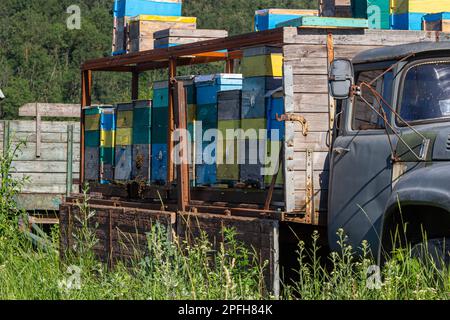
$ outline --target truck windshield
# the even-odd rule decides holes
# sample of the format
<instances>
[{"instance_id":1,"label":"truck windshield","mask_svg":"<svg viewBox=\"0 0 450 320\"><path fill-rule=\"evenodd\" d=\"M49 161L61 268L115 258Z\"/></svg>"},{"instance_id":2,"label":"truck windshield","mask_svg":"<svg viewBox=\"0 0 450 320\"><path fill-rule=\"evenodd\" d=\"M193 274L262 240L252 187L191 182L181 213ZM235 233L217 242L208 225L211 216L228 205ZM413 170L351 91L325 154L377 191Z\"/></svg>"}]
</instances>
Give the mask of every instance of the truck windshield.
<instances>
[{"instance_id":1,"label":"truck windshield","mask_svg":"<svg viewBox=\"0 0 450 320\"><path fill-rule=\"evenodd\" d=\"M446 118L450 117L450 61L433 61L414 65L407 70L404 82L399 114L404 120L409 122L438 119ZM399 125L405 125L398 118Z\"/></svg>"}]
</instances>

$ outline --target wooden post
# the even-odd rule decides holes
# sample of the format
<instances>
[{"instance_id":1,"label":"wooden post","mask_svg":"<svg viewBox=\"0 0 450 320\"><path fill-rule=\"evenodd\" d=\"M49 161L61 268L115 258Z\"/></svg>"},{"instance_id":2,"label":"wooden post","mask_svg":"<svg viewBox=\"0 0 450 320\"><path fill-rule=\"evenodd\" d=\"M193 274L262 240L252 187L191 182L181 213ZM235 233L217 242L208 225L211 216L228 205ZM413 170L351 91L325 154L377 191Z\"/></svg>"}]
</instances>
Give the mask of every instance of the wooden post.
<instances>
[{"instance_id":1,"label":"wooden post","mask_svg":"<svg viewBox=\"0 0 450 320\"><path fill-rule=\"evenodd\" d=\"M84 170L85 154L84 156L85 143L84 128L85 116L83 110L84 107L91 105L91 98L92 78L92 74L91 70L83 70L81 78L81 89L82 93L81 102L81 106L80 129L80 180L79 191L82 192L84 181Z\"/></svg>"},{"instance_id":2,"label":"wooden post","mask_svg":"<svg viewBox=\"0 0 450 320\"><path fill-rule=\"evenodd\" d=\"M168 100L169 104L168 109L168 128L167 147L168 145L167 154L167 185L171 185L174 179L174 175L173 158L172 160L173 153L173 149L172 136L174 129L174 107L175 103L174 90L173 84L176 77L176 58L171 58L169 62L169 83Z\"/></svg>"},{"instance_id":3,"label":"wooden post","mask_svg":"<svg viewBox=\"0 0 450 320\"><path fill-rule=\"evenodd\" d=\"M184 85L183 81L177 81L175 84L174 99L175 97L174 111L175 119L177 128L180 134L179 137L179 162L177 165L177 184L178 210L186 213L186 208L190 201L189 171L189 166L188 161L189 155L187 129L187 104Z\"/></svg>"},{"instance_id":4,"label":"wooden post","mask_svg":"<svg viewBox=\"0 0 450 320\"><path fill-rule=\"evenodd\" d=\"M234 59L228 59L226 60L225 73L234 73Z\"/></svg>"},{"instance_id":5,"label":"wooden post","mask_svg":"<svg viewBox=\"0 0 450 320\"><path fill-rule=\"evenodd\" d=\"M38 105L38 103L35 104L35 108L36 124L35 122L36 128L35 127L36 135L36 148L35 152L36 154L36 158L40 158L41 154L41 118L40 109Z\"/></svg>"},{"instance_id":6,"label":"wooden post","mask_svg":"<svg viewBox=\"0 0 450 320\"><path fill-rule=\"evenodd\" d=\"M73 178L73 129L74 129L73 125L68 125L67 130L67 164L66 169L67 167L66 178L66 196L69 197L72 192Z\"/></svg>"},{"instance_id":7,"label":"wooden post","mask_svg":"<svg viewBox=\"0 0 450 320\"><path fill-rule=\"evenodd\" d=\"M131 96L131 100L138 100L139 98L139 72L133 72L132 75L132 81Z\"/></svg>"}]
</instances>

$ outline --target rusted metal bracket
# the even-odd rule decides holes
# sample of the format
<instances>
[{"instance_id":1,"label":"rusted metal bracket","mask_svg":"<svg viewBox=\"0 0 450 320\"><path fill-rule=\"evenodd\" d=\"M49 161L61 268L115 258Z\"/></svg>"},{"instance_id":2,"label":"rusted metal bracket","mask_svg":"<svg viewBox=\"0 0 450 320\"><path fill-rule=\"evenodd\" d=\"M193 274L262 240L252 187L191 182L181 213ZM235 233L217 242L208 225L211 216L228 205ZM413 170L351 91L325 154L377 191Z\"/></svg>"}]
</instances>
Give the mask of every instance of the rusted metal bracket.
<instances>
[{"instance_id":1,"label":"rusted metal bracket","mask_svg":"<svg viewBox=\"0 0 450 320\"><path fill-rule=\"evenodd\" d=\"M329 98L329 124L328 145L331 149L333 137L333 132L335 123L336 113L336 102L334 98L330 95ZM333 35L332 33L328 33L327 38L327 53L328 67L329 69L331 65L335 58L334 42Z\"/></svg>"},{"instance_id":2,"label":"rusted metal bracket","mask_svg":"<svg viewBox=\"0 0 450 320\"><path fill-rule=\"evenodd\" d=\"M302 127L302 133L305 137L306 136L308 135L309 127L307 120L303 116L291 113L287 113L280 116L277 113L276 116L277 121L281 122L284 121L296 121L300 123Z\"/></svg>"},{"instance_id":3,"label":"rusted metal bracket","mask_svg":"<svg viewBox=\"0 0 450 320\"><path fill-rule=\"evenodd\" d=\"M315 224L315 217L314 194L314 171L313 158L314 154L313 150L309 149L306 152L306 194L305 199L306 215L306 219L308 223Z\"/></svg>"}]
</instances>

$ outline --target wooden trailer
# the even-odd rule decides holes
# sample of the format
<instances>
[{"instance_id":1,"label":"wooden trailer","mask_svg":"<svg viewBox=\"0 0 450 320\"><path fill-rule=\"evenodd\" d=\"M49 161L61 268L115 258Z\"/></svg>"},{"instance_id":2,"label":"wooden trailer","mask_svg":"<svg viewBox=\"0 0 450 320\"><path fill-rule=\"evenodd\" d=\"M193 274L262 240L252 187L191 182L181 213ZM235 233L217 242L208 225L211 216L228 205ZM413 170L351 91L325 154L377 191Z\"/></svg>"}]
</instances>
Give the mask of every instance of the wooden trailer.
<instances>
[{"instance_id":1,"label":"wooden trailer","mask_svg":"<svg viewBox=\"0 0 450 320\"><path fill-rule=\"evenodd\" d=\"M80 135L78 118L80 117L80 105L37 103L31 103L23 106L19 109L20 120L1 120L0 125L0 152L5 155L9 143L11 149L22 143L12 164L12 177L18 179L27 178L26 182L17 200L19 207L30 212L53 213L58 210L64 196L78 189L79 160L80 155L79 150ZM54 121L55 117L59 118L72 118L72 121ZM44 221L54 221L48 219Z\"/></svg>"},{"instance_id":2,"label":"wooden trailer","mask_svg":"<svg viewBox=\"0 0 450 320\"><path fill-rule=\"evenodd\" d=\"M178 66L226 61L226 72L232 73L235 60L241 59L243 48L266 45L281 47L284 57L284 94L285 114L281 116L285 121L285 135L282 159L285 183L282 189L269 188L264 190L190 187L187 164L174 166L169 156L167 186L141 186L132 183L126 186L104 185L91 184L91 207L98 211L100 245L97 253L112 265L115 260L128 256L121 251L118 238L120 229L135 230L136 239L143 236L155 221L161 221L180 237L185 237L187 233L196 236L202 228L213 240L222 241L222 227L233 226L238 234L238 238L261 253L261 259L270 261L267 276L267 286L276 294L279 289L279 263L283 256L292 256L290 244L297 242L290 229L305 230L305 226L316 228L326 227L329 167L328 160L333 137L336 104L328 92L328 68L333 58L351 58L359 52L376 47L421 41L447 41L449 36L438 32L300 28L289 27L206 41L115 57L102 58L85 62L82 67L82 106L91 105L92 73L101 71L114 72L128 72L132 74L131 92L133 100L138 97L138 81L140 73L150 69L168 68L169 78L174 80ZM169 95L169 137L174 128L186 128L186 104L183 96L182 83L171 81ZM71 195L61 206L62 249L67 248L69 244L80 195ZM80 172L81 183L84 176L82 154ZM81 154L83 149L83 130L81 130ZM174 146L169 141L169 155ZM227 53L217 52L226 49Z\"/></svg>"}]
</instances>

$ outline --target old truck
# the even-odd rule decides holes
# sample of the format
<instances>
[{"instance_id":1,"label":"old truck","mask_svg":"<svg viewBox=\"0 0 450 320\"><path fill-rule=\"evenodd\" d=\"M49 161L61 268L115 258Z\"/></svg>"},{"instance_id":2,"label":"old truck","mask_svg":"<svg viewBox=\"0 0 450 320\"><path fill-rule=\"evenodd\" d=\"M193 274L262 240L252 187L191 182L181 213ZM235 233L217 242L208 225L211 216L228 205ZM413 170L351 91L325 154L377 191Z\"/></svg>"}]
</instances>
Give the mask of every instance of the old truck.
<instances>
[{"instance_id":1,"label":"old truck","mask_svg":"<svg viewBox=\"0 0 450 320\"><path fill-rule=\"evenodd\" d=\"M425 42L398 46L380 48L362 52L351 60L336 60L331 64L330 83L332 95L341 101L338 109L330 162L330 187L328 221L328 235L332 248L336 248L336 230L341 227L348 233L350 241L355 248L363 240L368 240L372 248L376 249L381 261L391 250L393 244L401 245L405 240L420 247L425 239L428 243L428 249L434 255L440 254L448 264L450 260L450 65L450 42L430 43Z\"/></svg>"},{"instance_id":2,"label":"old truck","mask_svg":"<svg viewBox=\"0 0 450 320\"><path fill-rule=\"evenodd\" d=\"M234 227L239 240L256 249L262 260L268 261L266 284L275 294L279 291L280 266L288 265L298 244L298 237L307 237L317 228L332 249L336 249L336 232L342 227L354 249L360 246L362 240L368 241L374 254L381 260L390 254L394 230L407 224L406 238L414 245L423 241L422 228L426 229L428 238L435 247L442 247L442 241L450 236L448 161L450 149L448 115L449 34L438 32L324 28L286 27L126 55L86 61L82 66L82 107L91 106L93 72L131 72L131 101L139 97L139 75L149 70L167 69L169 82L168 137L177 129L186 128L186 102L183 95L183 85L175 78L181 66L223 61L227 73L233 73L237 60L243 59L243 48L267 46L280 48L283 56L283 86L284 114L277 117L285 122L281 156L282 188L274 188L275 180L265 189L203 187L190 185L188 164L174 164L172 157L167 158L167 184L163 186L128 183L102 185L90 182L90 206L96 213L98 243L96 250L98 257L112 266L119 259L128 258L134 254L129 248L134 246L147 251L146 234L157 221L181 239L193 239L204 230L215 244L223 240L222 227ZM77 215L81 214L78 203L84 198L79 194L71 194L60 207L61 253L70 248ZM80 184L84 182L84 138L82 113L81 126Z\"/></svg>"}]
</instances>

